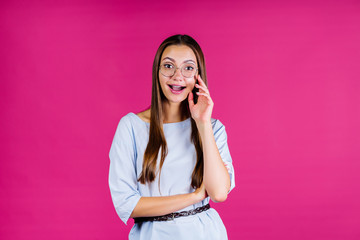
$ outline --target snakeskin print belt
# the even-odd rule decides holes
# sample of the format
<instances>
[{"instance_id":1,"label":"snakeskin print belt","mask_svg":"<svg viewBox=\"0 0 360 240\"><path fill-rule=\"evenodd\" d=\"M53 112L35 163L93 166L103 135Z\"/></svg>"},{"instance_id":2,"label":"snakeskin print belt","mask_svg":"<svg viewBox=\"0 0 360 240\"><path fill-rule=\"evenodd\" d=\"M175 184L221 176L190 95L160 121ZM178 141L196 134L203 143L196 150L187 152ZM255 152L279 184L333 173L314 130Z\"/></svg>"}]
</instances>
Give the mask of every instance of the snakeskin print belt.
<instances>
[{"instance_id":1,"label":"snakeskin print belt","mask_svg":"<svg viewBox=\"0 0 360 240\"><path fill-rule=\"evenodd\" d=\"M169 221L179 217L186 216L194 215L201 212L208 210L210 208L210 204L208 204L201 207L196 208L188 211L176 212L160 216L150 217L142 217L134 218L134 222L137 223L143 222L146 221Z\"/></svg>"}]
</instances>

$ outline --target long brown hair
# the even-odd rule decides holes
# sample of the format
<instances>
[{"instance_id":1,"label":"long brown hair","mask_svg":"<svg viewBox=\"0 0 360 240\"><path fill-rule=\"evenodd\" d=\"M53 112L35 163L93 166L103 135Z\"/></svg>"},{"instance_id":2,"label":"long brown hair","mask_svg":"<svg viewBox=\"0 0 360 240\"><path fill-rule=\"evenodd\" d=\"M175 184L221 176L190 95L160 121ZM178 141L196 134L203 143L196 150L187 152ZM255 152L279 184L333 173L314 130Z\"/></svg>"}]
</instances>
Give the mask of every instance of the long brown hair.
<instances>
[{"instance_id":1,"label":"long brown hair","mask_svg":"<svg viewBox=\"0 0 360 240\"><path fill-rule=\"evenodd\" d=\"M165 48L171 45L184 45L190 47L193 51L196 57L198 65L198 73L207 86L207 80L204 55L198 43L191 37L187 35L182 35L178 34L170 37L164 40L159 47L154 58L152 74L152 89L151 110L150 125L149 140L144 155L142 172L138 180L143 184L154 181L156 174L157 159L160 148L161 150L159 177L167 152L167 145L163 130L163 113L162 102L167 100L163 93L159 81L159 67L162 55ZM191 125L192 129L191 136L191 140L195 147L197 155L197 160L192 175L191 187L196 188L200 187L203 180L203 154L201 141L195 121L191 117L188 101L184 100L180 105L182 117L191 118ZM194 103L197 103L198 96L196 93L197 89L195 88L192 90L194 98Z\"/></svg>"}]
</instances>

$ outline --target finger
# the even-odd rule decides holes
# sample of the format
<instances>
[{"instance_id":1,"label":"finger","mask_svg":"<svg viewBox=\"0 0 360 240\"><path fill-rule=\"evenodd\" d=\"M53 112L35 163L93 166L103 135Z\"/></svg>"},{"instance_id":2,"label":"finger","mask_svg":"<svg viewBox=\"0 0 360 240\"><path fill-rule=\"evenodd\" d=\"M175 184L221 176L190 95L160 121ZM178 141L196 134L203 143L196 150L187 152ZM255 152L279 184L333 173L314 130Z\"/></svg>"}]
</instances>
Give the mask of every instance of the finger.
<instances>
[{"instance_id":1,"label":"finger","mask_svg":"<svg viewBox=\"0 0 360 240\"><path fill-rule=\"evenodd\" d=\"M198 78L197 78L200 85L204 87L207 87L205 83L202 79L200 75L198 75Z\"/></svg>"},{"instance_id":2,"label":"finger","mask_svg":"<svg viewBox=\"0 0 360 240\"><path fill-rule=\"evenodd\" d=\"M200 84L195 84L196 87L201 89L202 90L206 93L210 95L209 90L208 89L204 87L199 85Z\"/></svg>"},{"instance_id":3,"label":"finger","mask_svg":"<svg viewBox=\"0 0 360 240\"><path fill-rule=\"evenodd\" d=\"M193 97L193 93L191 91L188 96L189 107L192 108L194 105Z\"/></svg>"},{"instance_id":4,"label":"finger","mask_svg":"<svg viewBox=\"0 0 360 240\"><path fill-rule=\"evenodd\" d=\"M196 92L196 94L205 96L210 98L209 94L208 94L204 92Z\"/></svg>"},{"instance_id":5,"label":"finger","mask_svg":"<svg viewBox=\"0 0 360 240\"><path fill-rule=\"evenodd\" d=\"M201 95L207 97L211 103L212 101L212 100L210 96L206 93L197 92L196 91L197 95Z\"/></svg>"}]
</instances>

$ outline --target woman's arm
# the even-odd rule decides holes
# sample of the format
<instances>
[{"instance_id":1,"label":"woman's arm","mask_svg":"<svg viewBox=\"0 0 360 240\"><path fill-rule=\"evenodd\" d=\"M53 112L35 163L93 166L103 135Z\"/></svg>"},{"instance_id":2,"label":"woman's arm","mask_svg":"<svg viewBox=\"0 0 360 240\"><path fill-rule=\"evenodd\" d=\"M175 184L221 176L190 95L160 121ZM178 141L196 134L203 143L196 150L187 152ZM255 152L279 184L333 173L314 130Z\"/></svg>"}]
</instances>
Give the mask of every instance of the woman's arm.
<instances>
[{"instance_id":1,"label":"woman's arm","mask_svg":"<svg viewBox=\"0 0 360 240\"><path fill-rule=\"evenodd\" d=\"M206 122L198 122L197 125L201 139L202 143L204 163L204 172L203 179L206 190L211 199L215 202L221 202L226 200L228 193L230 189L230 177L228 172L222 160L216 144L211 123L210 121Z\"/></svg>"},{"instance_id":2,"label":"woman's arm","mask_svg":"<svg viewBox=\"0 0 360 240\"><path fill-rule=\"evenodd\" d=\"M116 212L122 221L126 224L129 218L152 216L157 216L171 213L177 211L201 201L207 196L203 185L192 193L161 197L142 197L138 190L138 186L137 177L135 169L135 156L134 139L132 133L132 127L129 115L125 115L120 121L116 130L109 154L110 159L109 174L109 186L112 199Z\"/></svg>"},{"instance_id":3,"label":"woman's arm","mask_svg":"<svg viewBox=\"0 0 360 240\"><path fill-rule=\"evenodd\" d=\"M192 193L175 195L171 196L157 197L141 197L133 211L130 216L131 218L140 217L159 216L171 213L177 211L186 207L194 204L202 200L206 197L205 188L203 184L201 187L197 189Z\"/></svg>"},{"instance_id":4,"label":"woman's arm","mask_svg":"<svg viewBox=\"0 0 360 240\"><path fill-rule=\"evenodd\" d=\"M222 160L215 140L211 122L211 117L213 106L214 105L208 89L206 85L198 74L197 79L199 84L195 84L195 87L199 88L199 92L196 92L199 96L196 104L194 104L192 91L190 92L188 97L189 105L192 117L195 121L201 138L204 161L204 166L203 181L206 190L211 199L216 202L221 202L226 200L231 185L230 182L230 176Z\"/></svg>"}]
</instances>

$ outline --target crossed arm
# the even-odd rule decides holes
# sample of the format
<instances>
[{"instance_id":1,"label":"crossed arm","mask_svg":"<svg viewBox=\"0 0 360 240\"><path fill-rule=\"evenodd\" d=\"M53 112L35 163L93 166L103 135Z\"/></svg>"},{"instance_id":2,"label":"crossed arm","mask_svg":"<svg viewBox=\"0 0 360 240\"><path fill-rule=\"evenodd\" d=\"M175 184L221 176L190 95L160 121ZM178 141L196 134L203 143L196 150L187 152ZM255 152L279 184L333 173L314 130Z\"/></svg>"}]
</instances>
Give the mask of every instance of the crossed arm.
<instances>
[{"instance_id":1,"label":"crossed arm","mask_svg":"<svg viewBox=\"0 0 360 240\"><path fill-rule=\"evenodd\" d=\"M168 214L177 211L201 201L210 195L211 200L215 202L221 202L226 200L230 187L230 179L229 174L222 160L217 146L215 140L211 123L210 121L203 124L198 124L198 128L202 141L204 161L204 168L203 183L201 187L197 189L192 193L160 197L141 197L130 216L132 218L139 217L156 216Z\"/></svg>"}]
</instances>

